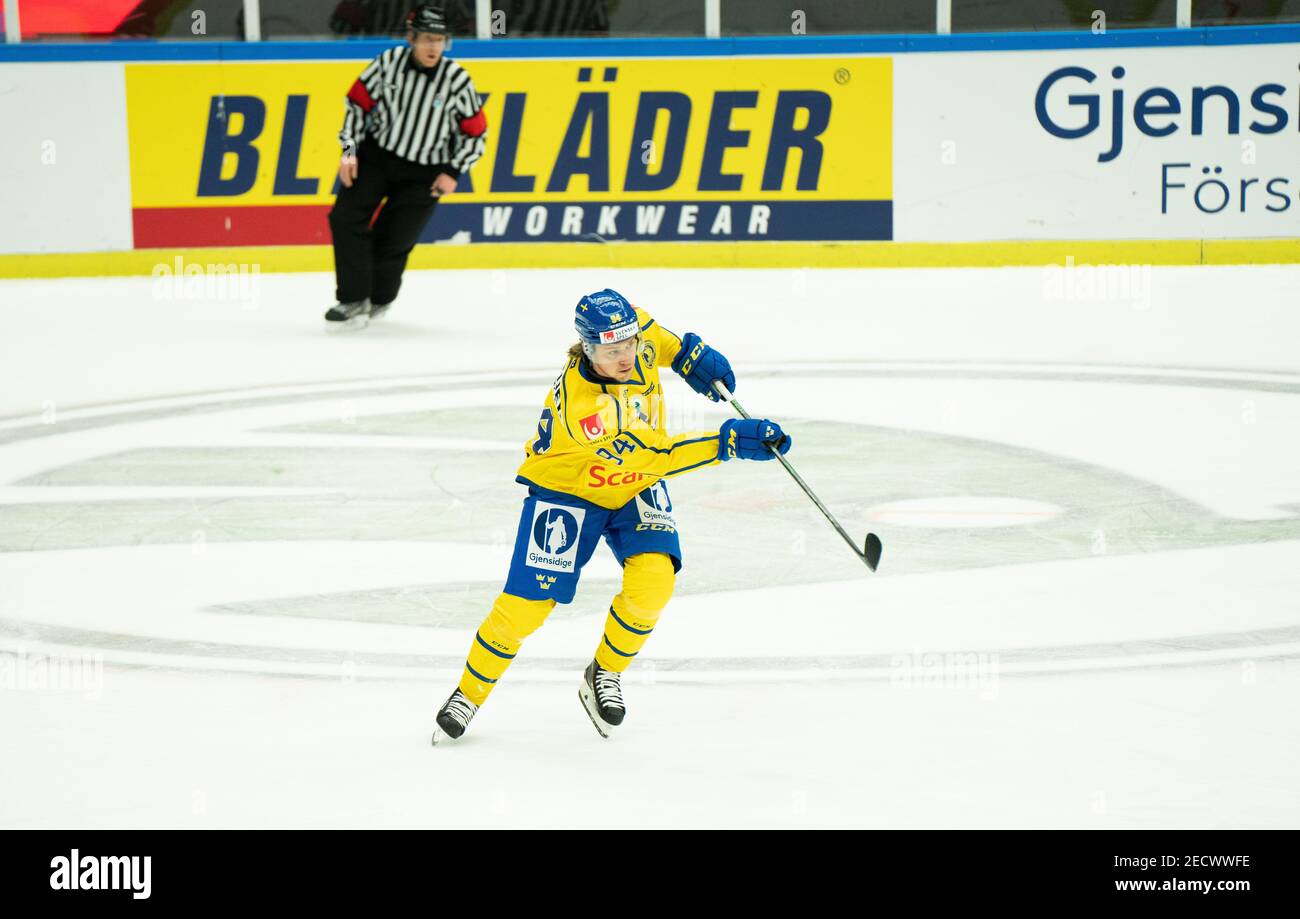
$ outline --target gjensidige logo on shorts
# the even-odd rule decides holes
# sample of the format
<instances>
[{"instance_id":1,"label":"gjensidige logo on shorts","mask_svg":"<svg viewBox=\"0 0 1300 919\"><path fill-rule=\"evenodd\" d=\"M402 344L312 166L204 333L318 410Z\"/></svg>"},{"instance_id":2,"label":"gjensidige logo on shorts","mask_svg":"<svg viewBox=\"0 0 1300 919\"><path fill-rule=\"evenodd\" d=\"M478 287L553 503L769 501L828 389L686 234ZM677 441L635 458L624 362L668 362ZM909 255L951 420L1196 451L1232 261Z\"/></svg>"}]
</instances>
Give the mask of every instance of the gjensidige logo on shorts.
<instances>
[{"instance_id":1,"label":"gjensidige logo on shorts","mask_svg":"<svg viewBox=\"0 0 1300 919\"><path fill-rule=\"evenodd\" d=\"M534 567L567 572L575 568L580 529L585 516L585 509L566 507L538 501L535 508L532 529L532 545L528 554L527 564Z\"/></svg>"},{"instance_id":2,"label":"gjensidige logo on shorts","mask_svg":"<svg viewBox=\"0 0 1300 919\"><path fill-rule=\"evenodd\" d=\"M131 891L133 899L149 899L151 892L151 856L104 856L80 855L80 850L73 848L69 856L58 856L51 860L50 866L53 870L50 879L50 887L55 890L96 890Z\"/></svg>"},{"instance_id":3,"label":"gjensidige logo on shorts","mask_svg":"<svg viewBox=\"0 0 1300 919\"><path fill-rule=\"evenodd\" d=\"M636 496L640 520L644 523L664 524L675 528L676 522L672 515L673 508L665 483L660 481Z\"/></svg>"}]
</instances>

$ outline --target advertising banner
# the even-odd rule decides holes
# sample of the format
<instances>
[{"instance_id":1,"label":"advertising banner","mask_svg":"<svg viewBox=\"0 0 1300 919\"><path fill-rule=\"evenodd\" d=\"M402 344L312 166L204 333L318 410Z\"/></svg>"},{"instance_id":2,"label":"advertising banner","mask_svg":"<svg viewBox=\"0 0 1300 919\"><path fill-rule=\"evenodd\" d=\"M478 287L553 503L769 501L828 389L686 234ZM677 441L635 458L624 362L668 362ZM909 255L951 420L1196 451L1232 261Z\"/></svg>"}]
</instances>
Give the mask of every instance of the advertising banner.
<instances>
[{"instance_id":1,"label":"advertising banner","mask_svg":"<svg viewBox=\"0 0 1300 919\"><path fill-rule=\"evenodd\" d=\"M81 63L59 66L36 63L8 63L0 65L0 118L7 128L0 154L0 253L90 252L131 249L130 189L121 63Z\"/></svg>"},{"instance_id":2,"label":"advertising banner","mask_svg":"<svg viewBox=\"0 0 1300 919\"><path fill-rule=\"evenodd\" d=\"M1056 239L1188 239L1300 237L1300 46L1290 44L1250 45L899 56L896 60L895 162L895 239L902 241L978 241Z\"/></svg>"},{"instance_id":3,"label":"advertising banner","mask_svg":"<svg viewBox=\"0 0 1300 919\"><path fill-rule=\"evenodd\" d=\"M483 100L489 130L487 152L439 207L421 241L507 242L604 240L709 241L770 240L887 240L892 237L893 59L884 57L474 60L466 65ZM142 247L312 244L330 241L326 217L335 192L344 96L366 62L258 62L254 63L133 63L125 65L135 246Z\"/></svg>"}]
</instances>

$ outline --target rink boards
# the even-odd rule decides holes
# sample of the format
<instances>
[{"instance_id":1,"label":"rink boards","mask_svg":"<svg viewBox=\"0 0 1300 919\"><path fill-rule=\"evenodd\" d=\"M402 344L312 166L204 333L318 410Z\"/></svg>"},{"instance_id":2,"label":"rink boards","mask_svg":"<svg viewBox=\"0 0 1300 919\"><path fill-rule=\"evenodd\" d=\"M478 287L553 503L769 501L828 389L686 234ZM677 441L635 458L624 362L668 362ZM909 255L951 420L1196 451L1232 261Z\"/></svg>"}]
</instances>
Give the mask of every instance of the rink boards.
<instances>
[{"instance_id":1,"label":"rink boards","mask_svg":"<svg viewBox=\"0 0 1300 919\"><path fill-rule=\"evenodd\" d=\"M1231 261L1295 261L1300 195L1300 85L1294 70L1300 27L1281 27L1023 35L707 40L456 42L455 53L475 78L490 125L488 151L431 220L421 241L493 244L457 250L456 261L472 265L556 264L1013 264L1057 259L1062 249L1084 245L1099 261L1206 262L1208 247L1225 240ZM257 247L264 271L326 267L343 97L359 70L385 42L20 47L0 49L0 99L18 136L9 148L0 253L85 253ZM3 273L61 273L62 266L26 260ZM85 256L69 272L137 263ZM622 241L657 245L630 247L573 246Z\"/></svg>"}]
</instances>

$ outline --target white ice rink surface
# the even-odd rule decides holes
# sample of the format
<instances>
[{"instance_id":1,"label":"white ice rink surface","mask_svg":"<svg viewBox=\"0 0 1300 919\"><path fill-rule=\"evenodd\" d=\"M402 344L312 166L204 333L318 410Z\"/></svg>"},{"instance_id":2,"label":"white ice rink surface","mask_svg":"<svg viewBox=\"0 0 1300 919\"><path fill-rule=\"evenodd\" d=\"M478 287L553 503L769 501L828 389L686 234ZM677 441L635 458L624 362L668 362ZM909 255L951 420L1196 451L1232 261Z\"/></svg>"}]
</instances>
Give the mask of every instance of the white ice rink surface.
<instances>
[{"instance_id":1,"label":"white ice rink surface","mask_svg":"<svg viewBox=\"0 0 1300 919\"><path fill-rule=\"evenodd\" d=\"M1129 296L1066 295L1039 269L908 271L414 271L390 315L361 334L325 334L319 320L333 287L326 275L262 275L251 287L166 294L149 279L0 281L0 826L799 826L1300 827L1300 272L1298 268L1158 268ZM697 331L731 358L746 407L784 422L796 439L791 458L856 537L874 529L886 544L880 573L869 575L775 464L728 464L671 481L685 559L676 595L626 681L630 716L609 742L597 737L576 700L576 682L597 641L619 570L602 547L576 598L532 637L461 743L430 748L431 716L453 686L474 630L503 582L521 494L512 473L569 341L577 295L614 285L675 332ZM727 415L671 379L666 388L673 431L715 427Z\"/></svg>"}]
</instances>

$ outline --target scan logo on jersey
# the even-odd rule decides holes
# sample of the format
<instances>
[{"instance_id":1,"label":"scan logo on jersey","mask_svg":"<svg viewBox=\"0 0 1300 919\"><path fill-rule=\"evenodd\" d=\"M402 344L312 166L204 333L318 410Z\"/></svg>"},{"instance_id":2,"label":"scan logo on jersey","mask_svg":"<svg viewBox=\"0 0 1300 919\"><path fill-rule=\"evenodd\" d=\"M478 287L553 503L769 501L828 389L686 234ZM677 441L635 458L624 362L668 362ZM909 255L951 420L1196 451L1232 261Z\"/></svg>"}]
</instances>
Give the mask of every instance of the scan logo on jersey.
<instances>
[{"instance_id":1,"label":"scan logo on jersey","mask_svg":"<svg viewBox=\"0 0 1300 919\"><path fill-rule=\"evenodd\" d=\"M575 568L581 526L585 517L585 509L557 505L539 501L535 505L527 563L531 567L563 572L572 572Z\"/></svg>"}]
</instances>

